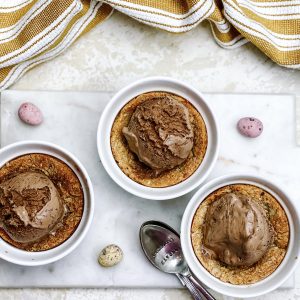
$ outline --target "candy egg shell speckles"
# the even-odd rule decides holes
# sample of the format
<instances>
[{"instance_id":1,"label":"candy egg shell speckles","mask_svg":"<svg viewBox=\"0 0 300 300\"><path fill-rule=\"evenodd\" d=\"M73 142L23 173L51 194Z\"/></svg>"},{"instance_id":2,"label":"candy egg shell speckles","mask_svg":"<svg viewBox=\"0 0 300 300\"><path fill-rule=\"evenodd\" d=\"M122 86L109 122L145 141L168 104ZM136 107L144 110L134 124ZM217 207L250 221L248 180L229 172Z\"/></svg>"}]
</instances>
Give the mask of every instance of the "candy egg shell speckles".
<instances>
[{"instance_id":1,"label":"candy egg shell speckles","mask_svg":"<svg viewBox=\"0 0 300 300\"><path fill-rule=\"evenodd\" d=\"M40 125L43 121L43 116L41 110L35 105L29 102L25 102L27 103L23 103L19 108L18 112L19 118L25 123L34 126Z\"/></svg>"},{"instance_id":2,"label":"candy egg shell speckles","mask_svg":"<svg viewBox=\"0 0 300 300\"><path fill-rule=\"evenodd\" d=\"M238 121L237 126L238 129L241 134L247 137L254 138L258 137L263 131L263 124L259 119L251 117L244 117L246 118L242 118Z\"/></svg>"},{"instance_id":3,"label":"candy egg shell speckles","mask_svg":"<svg viewBox=\"0 0 300 300\"><path fill-rule=\"evenodd\" d=\"M106 267L111 267L117 264L122 260L123 256L123 252L119 246L113 244L107 246L103 249L102 250L98 258L98 261L101 266Z\"/></svg>"}]
</instances>

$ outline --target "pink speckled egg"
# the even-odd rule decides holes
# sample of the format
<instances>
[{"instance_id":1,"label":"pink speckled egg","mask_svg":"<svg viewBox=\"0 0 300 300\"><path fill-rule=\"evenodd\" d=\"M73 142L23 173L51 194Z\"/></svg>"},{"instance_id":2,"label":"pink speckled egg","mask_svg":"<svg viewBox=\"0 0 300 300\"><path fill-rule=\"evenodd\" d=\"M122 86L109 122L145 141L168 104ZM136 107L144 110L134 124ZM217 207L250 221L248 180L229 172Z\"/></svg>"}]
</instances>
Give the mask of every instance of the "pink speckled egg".
<instances>
[{"instance_id":1,"label":"pink speckled egg","mask_svg":"<svg viewBox=\"0 0 300 300\"><path fill-rule=\"evenodd\" d=\"M259 119L252 117L244 117L246 118L242 118L238 121L237 126L238 129L241 134L247 137L254 138L258 137L263 131L263 124Z\"/></svg>"},{"instance_id":2,"label":"pink speckled egg","mask_svg":"<svg viewBox=\"0 0 300 300\"><path fill-rule=\"evenodd\" d=\"M35 105L31 103L27 102L21 105L18 111L19 118L24 122L27 124L34 126L40 125L41 124L43 120L43 116L41 110Z\"/></svg>"}]
</instances>

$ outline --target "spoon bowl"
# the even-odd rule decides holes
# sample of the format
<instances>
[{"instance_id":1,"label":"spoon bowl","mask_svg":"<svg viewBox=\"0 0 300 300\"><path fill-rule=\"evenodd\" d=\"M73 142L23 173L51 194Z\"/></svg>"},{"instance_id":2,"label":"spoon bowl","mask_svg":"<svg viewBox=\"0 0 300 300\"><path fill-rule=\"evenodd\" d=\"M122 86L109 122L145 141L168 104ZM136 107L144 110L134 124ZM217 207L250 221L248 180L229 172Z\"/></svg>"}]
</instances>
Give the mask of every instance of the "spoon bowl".
<instances>
[{"instance_id":1,"label":"spoon bowl","mask_svg":"<svg viewBox=\"0 0 300 300\"><path fill-rule=\"evenodd\" d=\"M193 277L185 260L183 254L181 247L180 236L175 230L166 224L158 221L148 221L141 225L139 236L142 248L149 261L158 269L164 272L176 275L183 285L187 287L195 299L200 300L205 299L212 300L214 299L204 287Z\"/></svg>"},{"instance_id":2,"label":"spoon bowl","mask_svg":"<svg viewBox=\"0 0 300 300\"><path fill-rule=\"evenodd\" d=\"M160 222L154 221L144 223L141 227L140 232L140 237L141 245L148 259L155 267L164 272L174 274L180 273L184 273L189 269L184 259L181 247L180 238L177 232L170 227L166 224Z\"/></svg>"}]
</instances>

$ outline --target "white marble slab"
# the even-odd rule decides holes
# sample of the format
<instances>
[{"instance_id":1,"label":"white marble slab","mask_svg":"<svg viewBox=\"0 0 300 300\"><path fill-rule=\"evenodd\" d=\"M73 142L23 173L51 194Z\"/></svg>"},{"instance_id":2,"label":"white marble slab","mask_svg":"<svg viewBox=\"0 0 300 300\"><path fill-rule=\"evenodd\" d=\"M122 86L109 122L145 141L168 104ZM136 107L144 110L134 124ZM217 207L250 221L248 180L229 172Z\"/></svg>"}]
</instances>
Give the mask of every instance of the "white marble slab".
<instances>
[{"instance_id":1,"label":"white marble slab","mask_svg":"<svg viewBox=\"0 0 300 300\"><path fill-rule=\"evenodd\" d=\"M140 199L125 192L114 183L102 168L96 149L96 128L102 110L110 97L111 93L36 92L6 91L1 94L1 147L16 141L31 139L39 139L53 142L65 147L76 155L86 167L93 181L96 196L95 215L92 228L83 242L72 254L60 261L47 266L31 268L17 266L0 260L0 287L181 287L175 277L163 274L151 266L146 260L140 249L138 237L139 226L146 220L153 219L164 221L178 230L184 209L192 193L174 200L159 202ZM221 148L219 160L210 178L233 171L248 171L277 180L285 185L296 201L300 201L300 192L297 184L300 180L300 148L296 148L294 110L294 97L290 95L234 95L210 94L207 98L219 120L221 135ZM33 128L25 125L18 120L17 115L18 105L24 101L32 101L44 111L45 121L42 126ZM241 116L255 116L263 120L265 128L262 138L253 140L244 138L238 134L235 128L236 122ZM125 252L124 262L114 268L104 269L97 265L97 255L101 248L110 243L118 243ZM295 279L291 278L283 287L293 287Z\"/></svg>"}]
</instances>

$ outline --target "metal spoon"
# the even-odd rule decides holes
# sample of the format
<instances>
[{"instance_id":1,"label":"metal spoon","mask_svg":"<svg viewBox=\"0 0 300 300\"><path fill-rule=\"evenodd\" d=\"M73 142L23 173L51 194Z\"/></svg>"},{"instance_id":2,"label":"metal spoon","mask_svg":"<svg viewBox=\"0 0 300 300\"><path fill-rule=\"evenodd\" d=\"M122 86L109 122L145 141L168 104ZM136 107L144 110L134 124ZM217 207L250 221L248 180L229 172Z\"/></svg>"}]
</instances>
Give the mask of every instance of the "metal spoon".
<instances>
[{"instance_id":1,"label":"metal spoon","mask_svg":"<svg viewBox=\"0 0 300 300\"><path fill-rule=\"evenodd\" d=\"M140 240L143 251L148 259L155 267L164 272L176 275L184 286L186 286L196 300L201 300L206 299L211 300L215 300L215 298L193 277L185 260L182 252L179 234L172 228L166 224L158 221L150 221L143 223L140 229Z\"/></svg>"}]
</instances>

